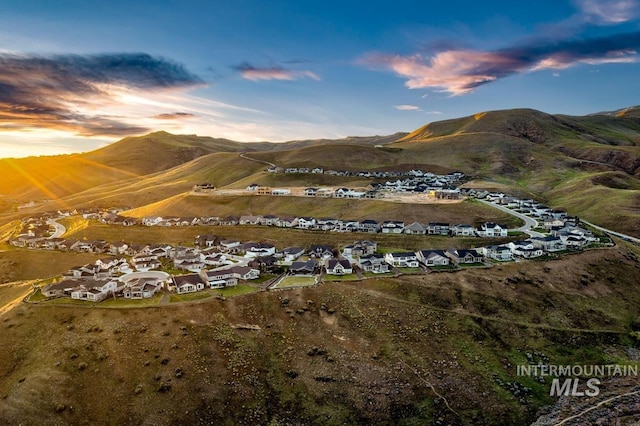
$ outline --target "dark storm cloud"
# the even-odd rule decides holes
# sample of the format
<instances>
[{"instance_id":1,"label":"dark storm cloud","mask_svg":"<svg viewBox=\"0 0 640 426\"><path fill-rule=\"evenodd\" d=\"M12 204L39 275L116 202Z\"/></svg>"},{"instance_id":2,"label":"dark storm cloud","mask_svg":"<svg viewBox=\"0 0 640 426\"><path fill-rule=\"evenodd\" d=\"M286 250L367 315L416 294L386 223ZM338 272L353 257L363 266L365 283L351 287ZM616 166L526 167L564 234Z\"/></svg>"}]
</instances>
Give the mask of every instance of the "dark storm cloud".
<instances>
[{"instance_id":1,"label":"dark storm cloud","mask_svg":"<svg viewBox=\"0 0 640 426\"><path fill-rule=\"evenodd\" d=\"M0 54L0 119L3 123L2 128L27 129L37 127L71 131L83 135L107 135L118 136L143 132L147 129L99 115L91 115L86 107L98 103L113 104L113 94L109 90L115 86L132 90L153 91L190 87L203 84L201 79L188 71L181 65L169 60L142 53L132 54L71 55L40 56Z\"/></svg>"}]
</instances>

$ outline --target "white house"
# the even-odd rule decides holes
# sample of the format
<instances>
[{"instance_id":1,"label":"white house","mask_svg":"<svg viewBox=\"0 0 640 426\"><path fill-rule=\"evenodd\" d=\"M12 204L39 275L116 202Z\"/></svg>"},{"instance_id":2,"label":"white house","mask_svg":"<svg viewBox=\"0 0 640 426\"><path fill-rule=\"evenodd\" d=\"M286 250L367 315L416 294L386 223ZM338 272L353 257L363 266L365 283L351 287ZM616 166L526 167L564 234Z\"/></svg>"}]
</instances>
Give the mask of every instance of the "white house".
<instances>
[{"instance_id":1,"label":"white house","mask_svg":"<svg viewBox=\"0 0 640 426\"><path fill-rule=\"evenodd\" d=\"M385 260L390 264L396 267L413 267L411 268L419 267L419 262L415 253L411 252L395 252L391 253L385 253Z\"/></svg>"},{"instance_id":2,"label":"white house","mask_svg":"<svg viewBox=\"0 0 640 426\"><path fill-rule=\"evenodd\" d=\"M446 266L450 264L450 259L446 255L443 250L421 250L416 253L418 259L427 266Z\"/></svg>"},{"instance_id":3,"label":"white house","mask_svg":"<svg viewBox=\"0 0 640 426\"><path fill-rule=\"evenodd\" d=\"M477 235L481 237L506 237L508 234L508 229L506 226L494 223L488 223L482 224L477 231Z\"/></svg>"},{"instance_id":4,"label":"white house","mask_svg":"<svg viewBox=\"0 0 640 426\"><path fill-rule=\"evenodd\" d=\"M328 275L344 275L353 273L352 267L349 261L344 259L337 259L329 259L326 264L326 271Z\"/></svg>"}]
</instances>

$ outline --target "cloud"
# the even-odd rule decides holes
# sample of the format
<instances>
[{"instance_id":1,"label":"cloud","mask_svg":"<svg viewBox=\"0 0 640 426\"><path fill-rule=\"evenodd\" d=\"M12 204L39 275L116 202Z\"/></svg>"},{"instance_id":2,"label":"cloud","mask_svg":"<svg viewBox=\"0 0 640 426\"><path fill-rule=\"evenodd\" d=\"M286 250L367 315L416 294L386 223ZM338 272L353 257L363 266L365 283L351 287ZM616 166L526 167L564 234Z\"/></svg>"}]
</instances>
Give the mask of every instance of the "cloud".
<instances>
[{"instance_id":1,"label":"cloud","mask_svg":"<svg viewBox=\"0 0 640 426\"><path fill-rule=\"evenodd\" d=\"M579 11L576 18L585 22L601 25L620 24L637 18L640 14L640 4L635 0L575 0L574 3Z\"/></svg>"},{"instance_id":2,"label":"cloud","mask_svg":"<svg viewBox=\"0 0 640 426\"><path fill-rule=\"evenodd\" d=\"M280 67L260 68L255 67L248 63L244 63L233 68L239 72L242 77L248 80L254 81L267 80L297 80L303 78L310 78L314 80L320 80L319 76L313 72L308 70L293 70Z\"/></svg>"},{"instance_id":3,"label":"cloud","mask_svg":"<svg viewBox=\"0 0 640 426\"><path fill-rule=\"evenodd\" d=\"M106 113L107 109L117 103L115 94L124 91L149 93L189 88L204 84L200 78L186 70L183 66L172 61L142 53L132 54L119 54L73 55L39 56L30 55L0 54L0 130L28 130L34 128L43 128L67 131L85 136L120 136L147 131L145 127L129 123L119 117Z\"/></svg>"},{"instance_id":4,"label":"cloud","mask_svg":"<svg viewBox=\"0 0 640 426\"><path fill-rule=\"evenodd\" d=\"M170 120L189 118L194 117L195 115L191 113L179 112L176 112L172 113L164 113L153 116L152 118Z\"/></svg>"},{"instance_id":5,"label":"cloud","mask_svg":"<svg viewBox=\"0 0 640 426\"><path fill-rule=\"evenodd\" d=\"M408 105L404 104L406 105L398 105L392 106L398 110L405 111L417 111L421 110L420 107L413 105Z\"/></svg>"},{"instance_id":6,"label":"cloud","mask_svg":"<svg viewBox=\"0 0 640 426\"><path fill-rule=\"evenodd\" d=\"M388 69L407 79L405 85L411 89L431 88L459 95L470 93L480 86L514 74L547 69L560 70L582 63L593 64L637 62L638 58L636 49L640 48L640 31L590 39L553 41L543 40L535 40L523 45L510 47L493 51L486 51L466 49L440 51L428 58L420 54L408 56L376 54L365 56L358 63Z\"/></svg>"}]
</instances>

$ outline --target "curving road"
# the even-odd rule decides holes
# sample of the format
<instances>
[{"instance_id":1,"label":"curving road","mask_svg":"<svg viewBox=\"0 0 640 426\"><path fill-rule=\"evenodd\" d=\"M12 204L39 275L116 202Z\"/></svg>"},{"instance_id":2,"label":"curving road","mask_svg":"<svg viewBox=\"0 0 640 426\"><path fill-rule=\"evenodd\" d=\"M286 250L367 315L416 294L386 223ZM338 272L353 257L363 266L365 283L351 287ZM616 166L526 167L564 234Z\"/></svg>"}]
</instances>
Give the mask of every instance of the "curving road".
<instances>
[{"instance_id":1,"label":"curving road","mask_svg":"<svg viewBox=\"0 0 640 426\"><path fill-rule=\"evenodd\" d=\"M239 156L247 160L261 163L266 164L275 168L276 167L277 167L276 165L267 161L257 159L246 156L246 155L247 154L243 153Z\"/></svg>"},{"instance_id":2,"label":"curving road","mask_svg":"<svg viewBox=\"0 0 640 426\"><path fill-rule=\"evenodd\" d=\"M62 237L66 231L66 227L61 224L57 222L57 219L49 219L46 224L53 225L55 229L55 231L49 238L48 236L49 239L58 238Z\"/></svg>"},{"instance_id":3,"label":"curving road","mask_svg":"<svg viewBox=\"0 0 640 426\"><path fill-rule=\"evenodd\" d=\"M612 235L637 244L640 244L640 239L632 236L607 229L589 222L581 218L580 221L587 224L596 229L601 231Z\"/></svg>"},{"instance_id":4,"label":"curving road","mask_svg":"<svg viewBox=\"0 0 640 426\"><path fill-rule=\"evenodd\" d=\"M527 234L532 237L544 237L547 235L533 230L538 227L538 221L530 217L518 212L512 210L506 207L484 200L477 199L477 201L487 205L498 209L502 211L518 218L524 221L526 223L521 227L514 230L523 232Z\"/></svg>"}]
</instances>

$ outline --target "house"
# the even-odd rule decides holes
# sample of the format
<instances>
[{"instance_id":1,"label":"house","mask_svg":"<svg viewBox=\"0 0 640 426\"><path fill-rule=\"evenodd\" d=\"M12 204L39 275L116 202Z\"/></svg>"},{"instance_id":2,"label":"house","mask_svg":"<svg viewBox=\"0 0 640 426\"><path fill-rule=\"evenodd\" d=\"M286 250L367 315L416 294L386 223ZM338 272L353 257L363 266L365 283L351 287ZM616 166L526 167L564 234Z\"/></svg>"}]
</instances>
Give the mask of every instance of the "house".
<instances>
[{"instance_id":1,"label":"house","mask_svg":"<svg viewBox=\"0 0 640 426\"><path fill-rule=\"evenodd\" d=\"M362 191L356 191L352 189L346 188L337 188L339 189L335 190L333 196L339 198L349 198L353 199L362 198L366 195L366 192Z\"/></svg>"},{"instance_id":2,"label":"house","mask_svg":"<svg viewBox=\"0 0 640 426\"><path fill-rule=\"evenodd\" d=\"M221 269L217 270L212 270L204 272L204 277L208 286L211 288L223 288L237 285L238 279L234 275L233 271L226 269Z\"/></svg>"},{"instance_id":3,"label":"house","mask_svg":"<svg viewBox=\"0 0 640 426\"><path fill-rule=\"evenodd\" d=\"M162 289L162 283L153 278L138 278L126 282L123 291L123 297L129 299L143 299L152 297Z\"/></svg>"},{"instance_id":4,"label":"house","mask_svg":"<svg viewBox=\"0 0 640 426\"><path fill-rule=\"evenodd\" d=\"M390 271L390 266L385 259L385 256L382 254L372 254L365 256L361 256L359 263L361 269L366 272L381 273L386 273Z\"/></svg>"},{"instance_id":5,"label":"house","mask_svg":"<svg viewBox=\"0 0 640 426\"><path fill-rule=\"evenodd\" d=\"M254 280L260 278L260 270L258 269L247 266L233 266L227 269L232 273L234 278L245 280Z\"/></svg>"},{"instance_id":6,"label":"house","mask_svg":"<svg viewBox=\"0 0 640 426\"><path fill-rule=\"evenodd\" d=\"M337 219L331 218L321 218L316 220L316 223L315 228L320 230L327 231L335 229L337 225Z\"/></svg>"},{"instance_id":7,"label":"house","mask_svg":"<svg viewBox=\"0 0 640 426\"><path fill-rule=\"evenodd\" d=\"M371 233L376 233L380 232L381 228L380 224L377 221L369 219L365 219L365 220L360 221L358 228L359 233L360 232Z\"/></svg>"},{"instance_id":8,"label":"house","mask_svg":"<svg viewBox=\"0 0 640 426\"><path fill-rule=\"evenodd\" d=\"M291 262L297 259L303 255L304 253L304 249L300 247L287 247L280 252L280 254L285 262Z\"/></svg>"},{"instance_id":9,"label":"house","mask_svg":"<svg viewBox=\"0 0 640 426\"><path fill-rule=\"evenodd\" d=\"M349 261L345 259L337 259L333 258L327 260L325 269L328 275L341 275L352 274L353 270Z\"/></svg>"},{"instance_id":10,"label":"house","mask_svg":"<svg viewBox=\"0 0 640 426\"><path fill-rule=\"evenodd\" d=\"M285 228L290 228L295 227L299 224L299 219L295 217L289 216L280 216L276 221L275 226Z\"/></svg>"},{"instance_id":11,"label":"house","mask_svg":"<svg viewBox=\"0 0 640 426\"><path fill-rule=\"evenodd\" d=\"M312 259L307 261L293 261L289 268L289 272L293 275L310 275L315 273L317 266L317 262Z\"/></svg>"},{"instance_id":12,"label":"house","mask_svg":"<svg viewBox=\"0 0 640 426\"><path fill-rule=\"evenodd\" d=\"M396 252L392 253L385 253L385 260L390 264L395 267L410 267L412 268L419 267L419 262L417 257L415 253L411 252Z\"/></svg>"},{"instance_id":13,"label":"house","mask_svg":"<svg viewBox=\"0 0 640 426\"><path fill-rule=\"evenodd\" d=\"M273 256L262 256L251 260L248 262L248 266L259 269L260 271L267 272L280 272L280 268L277 262L277 259Z\"/></svg>"},{"instance_id":14,"label":"house","mask_svg":"<svg viewBox=\"0 0 640 426\"><path fill-rule=\"evenodd\" d=\"M501 261L509 261L513 260L513 254L509 246L501 245L503 246L495 245L491 246L483 247L479 250L481 250L485 257L496 260Z\"/></svg>"},{"instance_id":15,"label":"house","mask_svg":"<svg viewBox=\"0 0 640 426\"><path fill-rule=\"evenodd\" d=\"M331 246L327 245L316 244L311 246L309 250L309 256L317 258L328 258L333 256L333 249Z\"/></svg>"},{"instance_id":16,"label":"house","mask_svg":"<svg viewBox=\"0 0 640 426\"><path fill-rule=\"evenodd\" d=\"M384 233L400 234L403 232L404 228L404 222L398 221L384 221L381 229L383 234Z\"/></svg>"},{"instance_id":17,"label":"house","mask_svg":"<svg viewBox=\"0 0 640 426\"><path fill-rule=\"evenodd\" d=\"M239 246L240 246L240 242L236 240L226 239L221 241L220 242L220 249L226 252L231 253L238 252Z\"/></svg>"},{"instance_id":18,"label":"house","mask_svg":"<svg viewBox=\"0 0 640 426\"><path fill-rule=\"evenodd\" d=\"M259 224L260 220L263 216L246 215L240 217L239 222L240 225L255 225Z\"/></svg>"},{"instance_id":19,"label":"house","mask_svg":"<svg viewBox=\"0 0 640 426\"><path fill-rule=\"evenodd\" d=\"M207 266L212 266L217 267L227 263L227 258L224 254L218 253L211 253L205 252L207 253L203 253L202 262Z\"/></svg>"},{"instance_id":20,"label":"house","mask_svg":"<svg viewBox=\"0 0 640 426\"><path fill-rule=\"evenodd\" d=\"M472 225L464 224L457 224L451 227L451 233L455 236L475 236L475 230L473 226Z\"/></svg>"},{"instance_id":21,"label":"house","mask_svg":"<svg viewBox=\"0 0 640 426\"><path fill-rule=\"evenodd\" d=\"M352 244L348 245L343 248L343 256L347 257L366 256L375 253L377 249L377 243L372 241L365 240L361 241L357 241Z\"/></svg>"},{"instance_id":22,"label":"house","mask_svg":"<svg viewBox=\"0 0 640 426\"><path fill-rule=\"evenodd\" d=\"M129 246L127 243L123 242L116 242L114 243L110 243L107 248L107 252L113 255L120 255L125 254L127 249Z\"/></svg>"},{"instance_id":23,"label":"house","mask_svg":"<svg viewBox=\"0 0 640 426\"><path fill-rule=\"evenodd\" d=\"M531 240L525 240L521 241L517 241L508 243L507 246L511 248L513 255L524 258L531 258L538 257L543 255L543 250L540 248L535 246Z\"/></svg>"},{"instance_id":24,"label":"house","mask_svg":"<svg viewBox=\"0 0 640 426\"><path fill-rule=\"evenodd\" d=\"M194 240L194 246L201 248L212 247L216 246L220 242L220 238L212 234L204 234L200 235L197 235Z\"/></svg>"},{"instance_id":25,"label":"house","mask_svg":"<svg viewBox=\"0 0 640 426\"><path fill-rule=\"evenodd\" d=\"M153 255L148 255L141 254L134 256L131 260L132 265L136 270L145 272L150 270L159 268L161 266L161 262L159 261L157 256Z\"/></svg>"},{"instance_id":26,"label":"house","mask_svg":"<svg viewBox=\"0 0 640 426\"><path fill-rule=\"evenodd\" d=\"M483 237L506 237L508 234L508 229L506 226L494 223L488 222L489 223L482 224L476 232L478 236Z\"/></svg>"},{"instance_id":27,"label":"house","mask_svg":"<svg viewBox=\"0 0 640 426\"><path fill-rule=\"evenodd\" d=\"M287 189L277 188L275 188L271 190L271 195L278 196L284 196L291 195L291 190Z\"/></svg>"},{"instance_id":28,"label":"house","mask_svg":"<svg viewBox=\"0 0 640 426\"><path fill-rule=\"evenodd\" d=\"M409 225L407 225L404 229L404 233L414 235L425 235L427 232L427 227L424 225L418 222L414 222Z\"/></svg>"},{"instance_id":29,"label":"house","mask_svg":"<svg viewBox=\"0 0 640 426\"><path fill-rule=\"evenodd\" d=\"M340 232L355 232L359 230L359 228L360 222L355 220L338 220L336 226L337 227L333 230L336 230Z\"/></svg>"},{"instance_id":30,"label":"house","mask_svg":"<svg viewBox=\"0 0 640 426\"><path fill-rule=\"evenodd\" d=\"M315 227L316 223L316 219L312 217L299 217L298 220L297 227L300 228L305 229L309 229Z\"/></svg>"},{"instance_id":31,"label":"house","mask_svg":"<svg viewBox=\"0 0 640 426\"><path fill-rule=\"evenodd\" d=\"M142 224L146 226L156 226L160 224L164 220L162 217L158 216L151 216L147 217L143 217L141 220Z\"/></svg>"},{"instance_id":32,"label":"house","mask_svg":"<svg viewBox=\"0 0 640 426\"><path fill-rule=\"evenodd\" d=\"M178 294L190 293L200 291L204 289L206 285L204 280L200 274L193 274L177 276L172 277L171 284L172 286Z\"/></svg>"},{"instance_id":33,"label":"house","mask_svg":"<svg viewBox=\"0 0 640 426\"><path fill-rule=\"evenodd\" d=\"M547 252L555 252L565 250L567 248L566 244L562 242L561 238L552 236L546 237L535 237L531 239L535 247L539 248Z\"/></svg>"},{"instance_id":34,"label":"house","mask_svg":"<svg viewBox=\"0 0 640 426\"><path fill-rule=\"evenodd\" d=\"M275 215L270 214L260 217L259 222L260 225L267 226L275 226L279 218Z\"/></svg>"},{"instance_id":35,"label":"house","mask_svg":"<svg viewBox=\"0 0 640 426\"><path fill-rule=\"evenodd\" d=\"M246 191L251 192L255 192L260 186L259 184L253 183L246 187Z\"/></svg>"},{"instance_id":36,"label":"house","mask_svg":"<svg viewBox=\"0 0 640 426\"><path fill-rule=\"evenodd\" d=\"M477 250L473 249L460 249L450 248L445 253L451 260L455 264L469 264L482 263L482 256Z\"/></svg>"},{"instance_id":37,"label":"house","mask_svg":"<svg viewBox=\"0 0 640 426\"><path fill-rule=\"evenodd\" d=\"M308 187L310 188L305 188L304 192L305 196L316 196L319 188L313 187Z\"/></svg>"},{"instance_id":38,"label":"house","mask_svg":"<svg viewBox=\"0 0 640 426\"><path fill-rule=\"evenodd\" d=\"M80 285L80 281L73 279L65 279L60 282L49 284L42 288L41 291L42 295L48 298L51 297L59 297L67 295L70 295L71 291L79 285Z\"/></svg>"},{"instance_id":39,"label":"house","mask_svg":"<svg viewBox=\"0 0 640 426\"><path fill-rule=\"evenodd\" d=\"M107 281L83 281L71 291L71 299L84 300L95 302L101 301L115 294L117 287L117 282L109 280Z\"/></svg>"},{"instance_id":40,"label":"house","mask_svg":"<svg viewBox=\"0 0 640 426\"><path fill-rule=\"evenodd\" d=\"M245 257L254 258L254 257L274 255L276 250L275 246L268 243L263 242L257 243L253 242L249 242L238 246L238 250L245 253Z\"/></svg>"},{"instance_id":41,"label":"house","mask_svg":"<svg viewBox=\"0 0 640 426\"><path fill-rule=\"evenodd\" d=\"M421 250L416 253L417 257L421 262L427 266L446 266L450 264L450 259L443 250Z\"/></svg>"},{"instance_id":42,"label":"house","mask_svg":"<svg viewBox=\"0 0 640 426\"><path fill-rule=\"evenodd\" d=\"M427 227L427 233L430 235L449 235L449 233L450 227L448 223L432 222L430 222Z\"/></svg>"}]
</instances>

